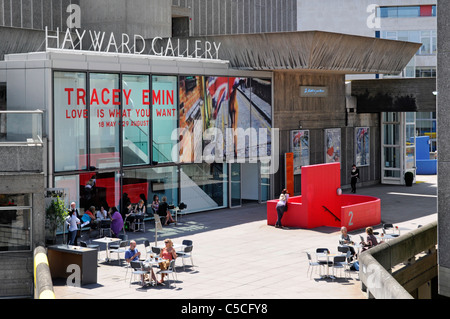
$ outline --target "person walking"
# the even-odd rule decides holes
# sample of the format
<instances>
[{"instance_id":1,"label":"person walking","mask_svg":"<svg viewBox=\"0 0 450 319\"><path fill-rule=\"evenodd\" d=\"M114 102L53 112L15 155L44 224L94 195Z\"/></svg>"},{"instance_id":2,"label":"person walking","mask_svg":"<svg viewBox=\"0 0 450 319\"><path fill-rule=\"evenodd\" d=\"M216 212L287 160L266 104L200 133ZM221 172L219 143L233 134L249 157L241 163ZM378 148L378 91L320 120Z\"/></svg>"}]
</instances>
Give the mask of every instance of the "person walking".
<instances>
[{"instance_id":1,"label":"person walking","mask_svg":"<svg viewBox=\"0 0 450 319\"><path fill-rule=\"evenodd\" d=\"M351 176L351 191L352 193L356 193L356 185L357 181L359 178L359 170L356 166L355 164L352 165Z\"/></svg>"}]
</instances>

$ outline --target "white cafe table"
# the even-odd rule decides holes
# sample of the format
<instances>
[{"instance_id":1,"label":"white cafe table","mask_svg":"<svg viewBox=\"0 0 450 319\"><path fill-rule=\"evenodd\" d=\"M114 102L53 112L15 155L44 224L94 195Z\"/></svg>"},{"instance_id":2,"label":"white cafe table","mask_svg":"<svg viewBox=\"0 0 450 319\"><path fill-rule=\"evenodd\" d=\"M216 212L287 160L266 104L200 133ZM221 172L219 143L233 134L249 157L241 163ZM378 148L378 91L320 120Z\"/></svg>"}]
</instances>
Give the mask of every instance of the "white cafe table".
<instances>
[{"instance_id":1,"label":"white cafe table","mask_svg":"<svg viewBox=\"0 0 450 319\"><path fill-rule=\"evenodd\" d=\"M106 244L106 256L105 261L109 261L109 244L119 241L121 241L121 239L119 238L103 237L105 238L96 239L92 240L93 242L104 243Z\"/></svg>"},{"instance_id":2,"label":"white cafe table","mask_svg":"<svg viewBox=\"0 0 450 319\"><path fill-rule=\"evenodd\" d=\"M330 264L333 265L333 261L330 261L330 257L334 258L336 256L346 256L342 254L330 253L331 254L323 253L316 253L317 258L318 262L320 258L326 258L327 273L324 277L323 275L322 278L329 278L334 279L336 278L332 275L329 275L329 272ZM321 261L324 262L324 260Z\"/></svg>"}]
</instances>

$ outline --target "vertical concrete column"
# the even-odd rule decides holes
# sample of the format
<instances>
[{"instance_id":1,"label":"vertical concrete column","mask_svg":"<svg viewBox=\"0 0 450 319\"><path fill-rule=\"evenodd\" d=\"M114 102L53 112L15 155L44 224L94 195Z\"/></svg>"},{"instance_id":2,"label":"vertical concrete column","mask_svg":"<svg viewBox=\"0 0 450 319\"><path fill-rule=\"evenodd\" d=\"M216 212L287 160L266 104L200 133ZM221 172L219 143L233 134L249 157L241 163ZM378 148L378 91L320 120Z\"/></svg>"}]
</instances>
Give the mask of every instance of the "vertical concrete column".
<instances>
[{"instance_id":1,"label":"vertical concrete column","mask_svg":"<svg viewBox=\"0 0 450 319\"><path fill-rule=\"evenodd\" d=\"M450 141L449 137L450 117L450 20L448 18L450 15L450 2L445 0L438 0L438 15L437 20L438 30L437 34L438 50L437 81L437 134L438 156L438 201L437 205L438 209L438 255L439 269L438 278L439 294L450 297L450 241L448 235L450 231L450 180L448 177L450 173Z\"/></svg>"}]
</instances>

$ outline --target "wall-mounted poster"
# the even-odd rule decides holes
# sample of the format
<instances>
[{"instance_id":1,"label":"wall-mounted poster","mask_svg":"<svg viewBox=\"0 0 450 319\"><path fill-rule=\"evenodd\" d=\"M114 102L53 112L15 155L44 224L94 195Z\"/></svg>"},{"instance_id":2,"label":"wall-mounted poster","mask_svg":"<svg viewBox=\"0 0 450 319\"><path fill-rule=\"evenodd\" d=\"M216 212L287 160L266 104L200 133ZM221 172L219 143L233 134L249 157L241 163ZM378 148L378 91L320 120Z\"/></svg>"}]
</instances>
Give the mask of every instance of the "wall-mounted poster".
<instances>
[{"instance_id":1,"label":"wall-mounted poster","mask_svg":"<svg viewBox=\"0 0 450 319\"><path fill-rule=\"evenodd\" d=\"M325 163L327 163L340 162L341 154L341 129L339 128L335 128L331 129L325 129Z\"/></svg>"},{"instance_id":2,"label":"wall-mounted poster","mask_svg":"<svg viewBox=\"0 0 450 319\"><path fill-rule=\"evenodd\" d=\"M355 163L357 167L362 166L368 166L370 163L370 134L369 127L355 127Z\"/></svg>"},{"instance_id":3,"label":"wall-mounted poster","mask_svg":"<svg viewBox=\"0 0 450 319\"><path fill-rule=\"evenodd\" d=\"M291 151L294 156L294 175L301 174L301 167L309 164L310 159L309 156L309 130L292 130L290 136L290 141Z\"/></svg>"}]
</instances>

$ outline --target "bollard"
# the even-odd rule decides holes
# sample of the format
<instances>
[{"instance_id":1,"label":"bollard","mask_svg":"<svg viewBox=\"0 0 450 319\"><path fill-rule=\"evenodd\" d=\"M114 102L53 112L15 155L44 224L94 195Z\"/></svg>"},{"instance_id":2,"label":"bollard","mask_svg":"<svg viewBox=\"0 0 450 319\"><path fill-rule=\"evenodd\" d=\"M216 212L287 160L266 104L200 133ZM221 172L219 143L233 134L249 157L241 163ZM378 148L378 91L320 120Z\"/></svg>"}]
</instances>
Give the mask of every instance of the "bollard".
<instances>
[{"instance_id":1,"label":"bollard","mask_svg":"<svg viewBox=\"0 0 450 319\"><path fill-rule=\"evenodd\" d=\"M55 299L52 280L46 252L45 248L41 246L37 246L34 251L34 273L35 295L35 299Z\"/></svg>"}]
</instances>

